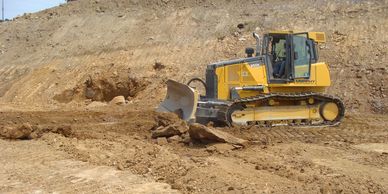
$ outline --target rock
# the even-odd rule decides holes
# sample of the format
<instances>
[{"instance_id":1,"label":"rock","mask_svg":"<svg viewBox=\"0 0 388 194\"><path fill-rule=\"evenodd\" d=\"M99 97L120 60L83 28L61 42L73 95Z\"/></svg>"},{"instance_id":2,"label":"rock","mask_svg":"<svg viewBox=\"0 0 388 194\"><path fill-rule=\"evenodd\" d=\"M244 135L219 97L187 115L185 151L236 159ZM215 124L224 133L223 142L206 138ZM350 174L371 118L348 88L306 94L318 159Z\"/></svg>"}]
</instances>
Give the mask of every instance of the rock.
<instances>
[{"instance_id":1,"label":"rock","mask_svg":"<svg viewBox=\"0 0 388 194\"><path fill-rule=\"evenodd\" d=\"M168 144L167 138L165 137L159 137L159 139L158 137L156 141L158 145L164 145Z\"/></svg>"},{"instance_id":2,"label":"rock","mask_svg":"<svg viewBox=\"0 0 388 194\"><path fill-rule=\"evenodd\" d=\"M30 135L31 134L33 130L30 124L28 123L26 123L19 127L5 127L1 128L0 135L5 138L10 139L29 139Z\"/></svg>"},{"instance_id":3,"label":"rock","mask_svg":"<svg viewBox=\"0 0 388 194\"><path fill-rule=\"evenodd\" d=\"M41 137L41 133L40 135L39 132L35 131L33 132L29 135L30 140L31 139L36 139Z\"/></svg>"},{"instance_id":4,"label":"rock","mask_svg":"<svg viewBox=\"0 0 388 194\"><path fill-rule=\"evenodd\" d=\"M210 147L206 147L206 151L210 153L213 153L217 151L217 149L213 146L208 146Z\"/></svg>"},{"instance_id":5,"label":"rock","mask_svg":"<svg viewBox=\"0 0 388 194\"><path fill-rule=\"evenodd\" d=\"M156 70L161 70L165 68L165 64L164 66L161 62L157 61L156 61L153 66L153 69Z\"/></svg>"},{"instance_id":6,"label":"rock","mask_svg":"<svg viewBox=\"0 0 388 194\"><path fill-rule=\"evenodd\" d=\"M202 142L220 142L233 144L240 145L245 147L249 141L241 139L222 131L212 128L196 123L190 125L188 132L189 132L191 138L194 139L198 140Z\"/></svg>"},{"instance_id":7,"label":"rock","mask_svg":"<svg viewBox=\"0 0 388 194\"><path fill-rule=\"evenodd\" d=\"M187 144L188 144L192 141L191 140L189 133L184 133L186 134L183 134L181 138L182 138L181 142Z\"/></svg>"},{"instance_id":8,"label":"rock","mask_svg":"<svg viewBox=\"0 0 388 194\"><path fill-rule=\"evenodd\" d=\"M169 143L174 142L179 142L183 139L178 135L173 135L175 136L172 136L167 139Z\"/></svg>"},{"instance_id":9,"label":"rock","mask_svg":"<svg viewBox=\"0 0 388 194\"><path fill-rule=\"evenodd\" d=\"M239 37L239 41L246 41L246 38L241 37L240 39Z\"/></svg>"},{"instance_id":10,"label":"rock","mask_svg":"<svg viewBox=\"0 0 388 194\"><path fill-rule=\"evenodd\" d=\"M117 96L113 98L109 103L109 104L118 105L123 105L125 104L125 100L124 96Z\"/></svg>"},{"instance_id":11,"label":"rock","mask_svg":"<svg viewBox=\"0 0 388 194\"><path fill-rule=\"evenodd\" d=\"M54 131L53 132L60 134L61 134L66 137L70 137L73 133L72 128L69 126L61 126L63 127L59 127Z\"/></svg>"},{"instance_id":12,"label":"rock","mask_svg":"<svg viewBox=\"0 0 388 194\"><path fill-rule=\"evenodd\" d=\"M105 12L105 8L101 7L97 7L95 11L98 13L104 13Z\"/></svg>"},{"instance_id":13,"label":"rock","mask_svg":"<svg viewBox=\"0 0 388 194\"><path fill-rule=\"evenodd\" d=\"M168 125L167 127L161 128L160 127L153 131L152 132L152 138L163 137L169 137L177 135L181 135L183 133L187 131L187 128L182 127L174 125Z\"/></svg>"},{"instance_id":14,"label":"rock","mask_svg":"<svg viewBox=\"0 0 388 194\"><path fill-rule=\"evenodd\" d=\"M164 126L158 126L156 125L152 127L151 130L161 130L165 128Z\"/></svg>"},{"instance_id":15,"label":"rock","mask_svg":"<svg viewBox=\"0 0 388 194\"><path fill-rule=\"evenodd\" d=\"M117 165L117 169L122 171L123 170L125 169L122 164L118 163Z\"/></svg>"},{"instance_id":16,"label":"rock","mask_svg":"<svg viewBox=\"0 0 388 194\"><path fill-rule=\"evenodd\" d=\"M246 26L242 23L239 23L237 26L237 28L242 29Z\"/></svg>"},{"instance_id":17,"label":"rock","mask_svg":"<svg viewBox=\"0 0 388 194\"><path fill-rule=\"evenodd\" d=\"M233 145L225 143L219 143L212 145L206 148L207 151L212 153L213 152L217 152L222 154L230 151L235 149L237 148L233 146Z\"/></svg>"},{"instance_id":18,"label":"rock","mask_svg":"<svg viewBox=\"0 0 388 194\"><path fill-rule=\"evenodd\" d=\"M93 99L93 98L96 94L96 93L92 87L87 87L85 90L85 97L88 99Z\"/></svg>"},{"instance_id":19,"label":"rock","mask_svg":"<svg viewBox=\"0 0 388 194\"><path fill-rule=\"evenodd\" d=\"M155 119L157 123L158 126L166 126L177 123L178 121L182 121L176 114L170 113L160 113L160 115L159 113Z\"/></svg>"},{"instance_id":20,"label":"rock","mask_svg":"<svg viewBox=\"0 0 388 194\"><path fill-rule=\"evenodd\" d=\"M87 105L88 108L92 108L106 106L107 104L103 102L95 101L94 101Z\"/></svg>"}]
</instances>

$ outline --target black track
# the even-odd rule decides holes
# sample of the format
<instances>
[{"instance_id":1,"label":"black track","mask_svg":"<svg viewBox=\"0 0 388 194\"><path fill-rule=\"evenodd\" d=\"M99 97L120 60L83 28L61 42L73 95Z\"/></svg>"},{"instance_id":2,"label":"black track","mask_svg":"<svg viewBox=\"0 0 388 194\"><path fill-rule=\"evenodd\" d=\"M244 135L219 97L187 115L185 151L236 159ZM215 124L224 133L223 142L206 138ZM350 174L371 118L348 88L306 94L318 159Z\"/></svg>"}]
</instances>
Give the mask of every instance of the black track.
<instances>
[{"instance_id":1,"label":"black track","mask_svg":"<svg viewBox=\"0 0 388 194\"><path fill-rule=\"evenodd\" d=\"M345 108L343 102L337 97L331 95L318 93L308 92L310 93L277 93L265 94L244 98L234 100L234 101L224 112L219 115L219 120L224 120L227 125L231 126L233 124L231 116L234 111L238 110L242 110L246 108L246 104L254 102L257 104L261 104L264 106L268 106L268 101L272 99L276 101L280 101L284 100L291 101L295 101L308 100L309 98L313 98L315 103L319 103L334 102L339 108L339 113L337 117L332 121L328 121L324 120L324 121L318 124L313 124L310 122L305 122L298 124L300 125L326 126L338 125L344 116ZM298 125L293 122L292 125Z\"/></svg>"}]
</instances>

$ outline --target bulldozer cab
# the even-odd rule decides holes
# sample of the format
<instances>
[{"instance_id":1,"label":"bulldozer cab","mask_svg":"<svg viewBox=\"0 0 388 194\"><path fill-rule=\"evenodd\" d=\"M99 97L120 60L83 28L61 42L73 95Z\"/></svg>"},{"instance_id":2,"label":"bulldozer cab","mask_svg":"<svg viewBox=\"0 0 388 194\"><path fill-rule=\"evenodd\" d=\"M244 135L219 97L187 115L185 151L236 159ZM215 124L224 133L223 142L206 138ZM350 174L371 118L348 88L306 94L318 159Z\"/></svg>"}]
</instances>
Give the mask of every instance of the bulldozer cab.
<instances>
[{"instance_id":1,"label":"bulldozer cab","mask_svg":"<svg viewBox=\"0 0 388 194\"><path fill-rule=\"evenodd\" d=\"M314 39L309 38L309 33L270 33L264 36L263 45L263 50L262 52L264 55L266 67L268 70L268 83L283 83L292 82L297 79L310 79L310 74L311 64L317 62L317 53Z\"/></svg>"}]
</instances>

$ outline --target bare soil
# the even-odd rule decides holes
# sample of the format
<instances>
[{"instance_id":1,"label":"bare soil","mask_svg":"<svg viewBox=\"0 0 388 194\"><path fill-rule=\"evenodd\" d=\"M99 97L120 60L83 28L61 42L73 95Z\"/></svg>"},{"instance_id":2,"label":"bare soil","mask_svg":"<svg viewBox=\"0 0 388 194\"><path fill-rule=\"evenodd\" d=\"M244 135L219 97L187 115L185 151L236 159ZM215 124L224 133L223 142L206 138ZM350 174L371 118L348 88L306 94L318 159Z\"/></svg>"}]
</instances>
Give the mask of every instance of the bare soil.
<instances>
[{"instance_id":1,"label":"bare soil","mask_svg":"<svg viewBox=\"0 0 388 194\"><path fill-rule=\"evenodd\" d=\"M356 115L348 116L340 127L303 127L293 128L285 127L263 128L252 127L228 128L218 128L238 137L248 139L250 144L244 148L236 149L232 146L217 143L203 144L198 142L188 143L173 142L160 146L151 136L151 130L160 123L159 119L166 116L152 111L135 111L129 106L102 107L98 110L70 111L11 112L3 113L0 122L6 127L20 126L27 122L34 128L45 129L54 129L60 126L68 126L72 132L63 133L53 130L46 130L39 136L31 140L0 140L3 170L0 180L2 184L0 192L20 193L37 191L50 192L98 191L109 192L140 192L151 193L156 191L167 192L202 193L252 193L256 192L272 193L386 193L388 188L388 154L387 145L388 141L387 116L365 115ZM173 122L176 117L170 116Z\"/></svg>"},{"instance_id":2,"label":"bare soil","mask_svg":"<svg viewBox=\"0 0 388 194\"><path fill-rule=\"evenodd\" d=\"M388 193L388 86L387 52L388 34L388 0L360 0L338 1L314 0L193 1L169 0L78 0L34 14L26 14L10 21L0 23L0 164L0 193L251 193ZM150 136L158 126L181 122L175 115L155 113L154 109L165 96L165 81L170 78L184 83L194 77L204 77L207 64L221 60L244 57L244 47L254 47L253 31L260 33L278 30L325 31L328 43L320 46L320 61L327 62L331 70L332 86L326 92L340 97L344 100L347 112L343 123L335 127L284 127L262 128L255 126L224 127L218 129L248 141L246 148L222 143L204 143L193 141L158 141ZM119 94L125 97L126 105L118 106L107 103Z\"/></svg>"}]
</instances>

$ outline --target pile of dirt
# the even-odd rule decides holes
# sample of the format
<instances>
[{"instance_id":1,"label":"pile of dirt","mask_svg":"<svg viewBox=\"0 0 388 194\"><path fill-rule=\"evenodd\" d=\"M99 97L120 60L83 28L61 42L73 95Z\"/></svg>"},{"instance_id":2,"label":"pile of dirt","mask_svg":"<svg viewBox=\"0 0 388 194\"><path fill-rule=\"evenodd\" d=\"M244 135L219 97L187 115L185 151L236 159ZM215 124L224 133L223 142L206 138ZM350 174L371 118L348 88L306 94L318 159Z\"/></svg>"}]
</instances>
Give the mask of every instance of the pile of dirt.
<instances>
[{"instance_id":1,"label":"pile of dirt","mask_svg":"<svg viewBox=\"0 0 388 194\"><path fill-rule=\"evenodd\" d=\"M197 123L193 123L189 125L183 120L179 119L178 115L171 113L159 113L155 118L156 124L152 129L151 133L151 137L155 139L157 144L163 145L174 142L183 143L187 145L191 145L194 143L200 143L205 145L215 143L226 143L234 145L238 147L247 146L248 141L238 138L224 131L205 126Z\"/></svg>"},{"instance_id":2,"label":"pile of dirt","mask_svg":"<svg viewBox=\"0 0 388 194\"><path fill-rule=\"evenodd\" d=\"M124 98L130 101L137 96L137 94L145 89L149 83L146 80L128 77L126 79L118 76L112 77L99 77L95 78L89 77L82 85L78 85L72 89L65 90L60 94L55 95L53 98L55 100L62 103L68 103L74 100L81 101L88 99L93 101L110 102L114 97L119 96L124 96Z\"/></svg>"},{"instance_id":3,"label":"pile of dirt","mask_svg":"<svg viewBox=\"0 0 388 194\"><path fill-rule=\"evenodd\" d=\"M19 126L15 125L11 126L2 126L0 129L0 138L15 140L25 140L34 139L42 137L45 133L53 133L60 134L66 137L71 137L73 133L72 129L70 126L48 127L42 127L38 125L32 125L32 127L29 123L25 123Z\"/></svg>"}]
</instances>

